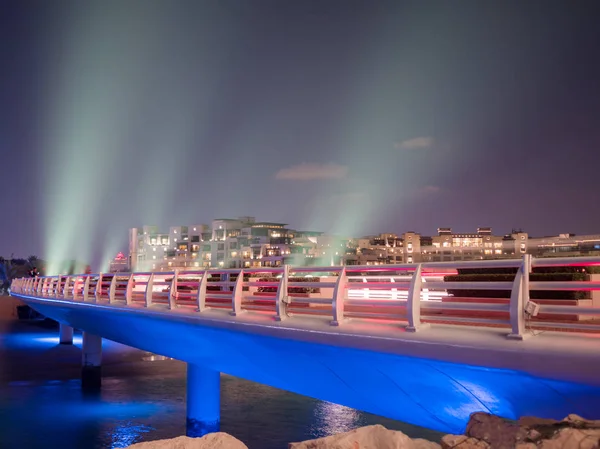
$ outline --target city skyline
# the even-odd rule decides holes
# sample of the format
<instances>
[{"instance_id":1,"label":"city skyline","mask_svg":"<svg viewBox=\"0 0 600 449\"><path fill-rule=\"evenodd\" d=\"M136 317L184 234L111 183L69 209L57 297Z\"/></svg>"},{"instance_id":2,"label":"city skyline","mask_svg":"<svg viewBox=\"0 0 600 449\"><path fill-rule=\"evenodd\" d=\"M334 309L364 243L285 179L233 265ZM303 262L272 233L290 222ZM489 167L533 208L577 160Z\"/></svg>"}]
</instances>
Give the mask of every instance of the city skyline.
<instances>
[{"instance_id":1,"label":"city skyline","mask_svg":"<svg viewBox=\"0 0 600 449\"><path fill-rule=\"evenodd\" d=\"M595 2L562 3L506 1L496 5L465 1L460 4L346 0L287 2L257 0L248 5L233 1L175 2L65 2L55 3L9 1L0 20L0 37L7 43L1 97L0 143L3 160L4 191L0 203L8 215L0 227L0 253L39 254L43 257L103 260L126 246L125 230L141 222L165 226L245 213L328 233L363 235L380 229L395 232L412 229L429 235L439 223L466 231L482 224L506 231L519 226L534 235L590 234L600 227L596 174L600 159L600 132L595 122L600 113L600 60L595 43L600 41Z\"/></svg>"},{"instance_id":2,"label":"city skyline","mask_svg":"<svg viewBox=\"0 0 600 449\"><path fill-rule=\"evenodd\" d=\"M410 231L399 234L393 233L383 233L365 236L329 235L311 230L298 230L287 224L258 220L250 215L236 218L216 218L209 224L182 224L163 229L150 225L129 229L129 258L121 257L110 263L109 271L169 271L175 268L186 270L198 268L242 268L275 267L284 265L301 266L408 264L427 262L441 262L515 258L528 254L543 257L594 255L600 254L600 234L576 236L566 233L555 236L532 236L522 230L511 230L511 234L494 234L492 227L480 227L467 233L457 232L448 227L439 227L436 235L424 235Z\"/></svg>"}]
</instances>

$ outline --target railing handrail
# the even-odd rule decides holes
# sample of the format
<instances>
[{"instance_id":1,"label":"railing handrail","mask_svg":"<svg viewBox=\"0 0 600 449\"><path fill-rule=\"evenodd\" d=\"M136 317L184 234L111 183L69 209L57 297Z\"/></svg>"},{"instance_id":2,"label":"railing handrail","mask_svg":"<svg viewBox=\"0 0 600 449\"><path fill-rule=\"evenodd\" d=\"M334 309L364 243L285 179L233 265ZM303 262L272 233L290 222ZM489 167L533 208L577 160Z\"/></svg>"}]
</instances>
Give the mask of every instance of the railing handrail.
<instances>
[{"instance_id":1,"label":"railing handrail","mask_svg":"<svg viewBox=\"0 0 600 449\"><path fill-rule=\"evenodd\" d=\"M56 298L78 302L103 302L132 306L176 308L194 306L199 313L208 308L228 309L233 316L248 310L270 310L278 321L298 313L301 305L313 308L302 313L329 315L333 325L343 324L347 312L353 317L380 318L403 316L407 323L406 330L415 331L428 326L422 320L440 321L440 317L422 315L433 310L503 313L508 315L506 320L476 318L473 322L504 323L511 326L510 338L522 339L529 335L526 331L526 311L530 302L530 291L565 290L600 290L600 281L529 281L530 273L534 267L581 266L600 265L600 257L579 257L539 259L526 255L521 259L512 259L442 262L429 262L412 264L348 266L256 267L237 269L177 269L167 272L139 272L95 273L48 276L15 279L11 288L14 293L43 298ZM508 304L473 303L468 301L456 302L426 302L427 298L445 289L460 290L510 290ZM513 281L490 281L484 282L431 280L430 275L444 276L465 268L518 268ZM556 315L574 313L578 315L600 315L600 308L568 305L542 305L536 305L541 313ZM367 309L374 306L391 309L380 313ZM378 292L389 293L390 299L377 299ZM261 277L272 278L276 280L260 281ZM456 318L456 322L462 323L465 318ZM393 279L400 276L404 279L397 281ZM360 309L346 311L347 307ZM590 327L580 324L581 329Z\"/></svg>"}]
</instances>

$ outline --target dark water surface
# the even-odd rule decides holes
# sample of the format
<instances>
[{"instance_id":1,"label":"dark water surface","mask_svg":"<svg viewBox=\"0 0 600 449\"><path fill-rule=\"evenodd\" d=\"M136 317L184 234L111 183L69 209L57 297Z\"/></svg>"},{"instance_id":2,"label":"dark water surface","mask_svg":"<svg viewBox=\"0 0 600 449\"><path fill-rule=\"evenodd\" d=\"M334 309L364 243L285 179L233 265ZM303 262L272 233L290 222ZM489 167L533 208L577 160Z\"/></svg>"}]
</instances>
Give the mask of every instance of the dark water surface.
<instances>
[{"instance_id":1,"label":"dark water surface","mask_svg":"<svg viewBox=\"0 0 600 449\"><path fill-rule=\"evenodd\" d=\"M81 335L76 333L74 346L58 346L58 329L47 325L0 320L0 448L45 448L77 449L98 448L122 448L136 442L176 437L185 434L185 364L107 341L103 345L103 384L101 393L91 396L83 395L80 388ZM440 433L280 390L223 374L221 389L221 430L237 437L252 449L285 449L289 442L310 439L348 430L360 426L378 423L392 429L400 430L412 437L419 437L439 441Z\"/></svg>"}]
</instances>

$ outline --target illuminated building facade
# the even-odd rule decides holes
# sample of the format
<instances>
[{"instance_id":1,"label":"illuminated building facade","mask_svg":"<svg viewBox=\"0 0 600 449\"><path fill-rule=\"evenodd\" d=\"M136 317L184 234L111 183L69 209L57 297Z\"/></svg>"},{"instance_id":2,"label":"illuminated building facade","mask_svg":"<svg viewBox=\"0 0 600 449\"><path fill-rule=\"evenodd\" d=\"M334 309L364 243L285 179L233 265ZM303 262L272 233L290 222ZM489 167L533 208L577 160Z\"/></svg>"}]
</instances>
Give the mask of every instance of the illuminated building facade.
<instances>
[{"instance_id":1,"label":"illuminated building facade","mask_svg":"<svg viewBox=\"0 0 600 449\"><path fill-rule=\"evenodd\" d=\"M173 269L275 267L285 264L297 265L361 265L406 264L424 262L462 261L519 257L526 253L539 257L593 255L600 255L600 235L577 236L573 234L561 234L557 236L535 238L520 230L514 230L508 235L494 235L490 227L481 227L472 233L454 233L451 228L439 228L436 236L423 236L415 232L406 232L400 235L390 233L358 238L346 238L327 235L317 232L303 232L290 229L284 223L258 222L252 217L241 217L234 219L223 218L213 220L210 226L205 224L171 227L168 232L162 233L154 225L130 229L130 253L128 262L134 271L164 271ZM122 272L123 261L115 261Z\"/></svg>"},{"instance_id":2,"label":"illuminated building facade","mask_svg":"<svg viewBox=\"0 0 600 449\"><path fill-rule=\"evenodd\" d=\"M345 251L343 263L350 265L400 264L426 262L462 261L521 257L524 254L531 254L536 257L578 256L593 255L600 255L600 235L587 235L561 234L557 236L535 238L520 230L514 230L508 235L493 235L490 227L481 227L474 233L454 233L451 228L438 228L438 236L422 236L414 232L408 232L399 236L395 234L382 234L365 238L351 239Z\"/></svg>"},{"instance_id":3,"label":"illuminated building facade","mask_svg":"<svg viewBox=\"0 0 600 449\"><path fill-rule=\"evenodd\" d=\"M213 220L211 226L203 224L199 225L171 227L168 233L161 233L156 226L146 226L130 229L130 258L132 271L162 271L177 268L223 268L276 267L288 263L297 265L321 263L327 259L327 264L331 264L330 251L321 250L324 246L322 233L312 232L302 232L289 229L286 224L270 222L257 222L254 217L240 217L236 219L221 218ZM341 245L338 250L340 261L343 253Z\"/></svg>"},{"instance_id":4,"label":"illuminated building facade","mask_svg":"<svg viewBox=\"0 0 600 449\"><path fill-rule=\"evenodd\" d=\"M111 260L109 264L109 272L129 272L129 261L127 257L121 252L119 252L114 259Z\"/></svg>"}]
</instances>

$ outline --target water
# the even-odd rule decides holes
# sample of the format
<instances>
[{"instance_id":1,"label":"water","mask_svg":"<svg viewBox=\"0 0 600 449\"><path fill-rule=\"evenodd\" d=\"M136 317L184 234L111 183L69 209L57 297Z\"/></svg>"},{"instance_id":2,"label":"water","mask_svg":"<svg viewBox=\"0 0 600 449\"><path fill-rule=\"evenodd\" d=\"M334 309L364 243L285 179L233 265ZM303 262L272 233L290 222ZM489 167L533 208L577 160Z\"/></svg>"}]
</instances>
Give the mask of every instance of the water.
<instances>
[{"instance_id":1,"label":"water","mask_svg":"<svg viewBox=\"0 0 600 449\"><path fill-rule=\"evenodd\" d=\"M105 341L103 357L103 384L101 393L90 396L82 395L79 381L81 336L76 334L74 346L58 346L57 329L37 324L0 321L0 449L58 447L62 449L121 448L137 442L176 437L185 434L185 364ZM265 386L223 374L221 391L222 399L221 430L237 437L252 449L267 449L286 448L289 442L306 440L349 430L355 427L377 423L412 436L439 441L441 434L433 431Z\"/></svg>"}]
</instances>

